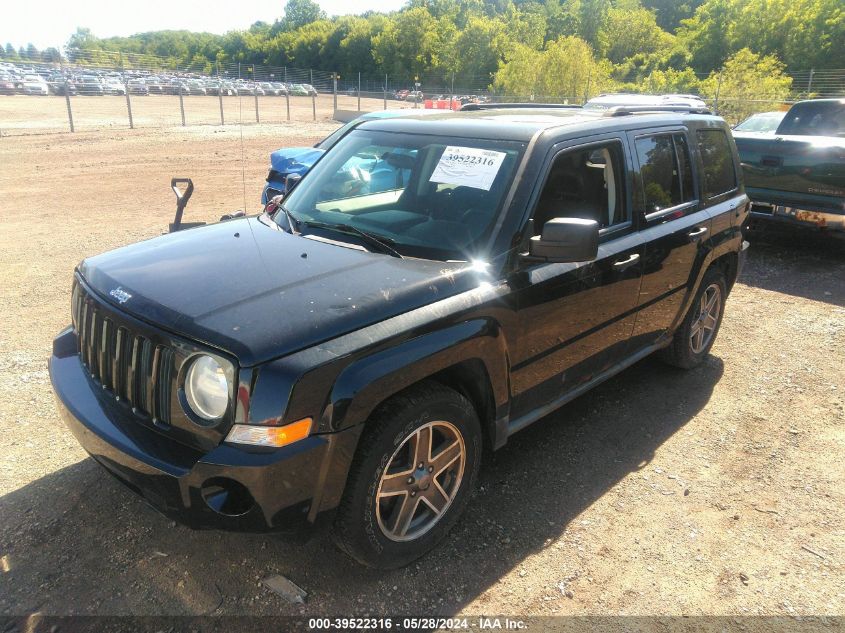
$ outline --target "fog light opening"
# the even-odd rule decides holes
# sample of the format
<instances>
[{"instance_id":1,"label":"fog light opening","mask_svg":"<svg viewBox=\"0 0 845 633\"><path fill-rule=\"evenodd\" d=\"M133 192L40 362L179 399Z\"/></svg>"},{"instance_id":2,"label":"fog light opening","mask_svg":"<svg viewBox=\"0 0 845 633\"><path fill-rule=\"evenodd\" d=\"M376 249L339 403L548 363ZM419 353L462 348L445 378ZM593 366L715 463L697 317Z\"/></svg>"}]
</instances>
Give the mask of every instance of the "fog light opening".
<instances>
[{"instance_id":1,"label":"fog light opening","mask_svg":"<svg viewBox=\"0 0 845 633\"><path fill-rule=\"evenodd\" d=\"M243 515L250 511L255 505L255 501L245 486L234 480L221 477L217 477L205 481L201 489L201 496L210 509L219 514L234 517Z\"/></svg>"}]
</instances>

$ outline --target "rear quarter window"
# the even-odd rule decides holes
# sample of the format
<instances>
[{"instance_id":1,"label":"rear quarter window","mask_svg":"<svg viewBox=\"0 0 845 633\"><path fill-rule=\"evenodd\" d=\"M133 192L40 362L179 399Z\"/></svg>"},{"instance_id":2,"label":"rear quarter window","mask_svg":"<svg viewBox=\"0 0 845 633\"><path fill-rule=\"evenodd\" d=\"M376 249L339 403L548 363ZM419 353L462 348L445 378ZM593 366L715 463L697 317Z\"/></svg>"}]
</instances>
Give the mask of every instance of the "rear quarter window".
<instances>
[{"instance_id":1,"label":"rear quarter window","mask_svg":"<svg viewBox=\"0 0 845 633\"><path fill-rule=\"evenodd\" d=\"M697 130L696 137L703 166L703 184L702 189L705 198L713 198L736 189L738 184L731 146L725 131L720 129Z\"/></svg>"}]
</instances>

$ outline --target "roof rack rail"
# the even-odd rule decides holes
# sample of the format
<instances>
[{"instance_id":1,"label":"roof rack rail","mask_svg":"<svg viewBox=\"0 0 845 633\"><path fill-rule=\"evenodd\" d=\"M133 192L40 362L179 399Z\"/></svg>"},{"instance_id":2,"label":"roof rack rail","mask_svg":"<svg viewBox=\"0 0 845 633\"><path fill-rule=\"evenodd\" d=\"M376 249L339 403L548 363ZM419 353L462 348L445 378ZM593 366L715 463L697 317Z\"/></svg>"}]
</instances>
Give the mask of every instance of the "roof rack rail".
<instances>
[{"instance_id":1,"label":"roof rack rail","mask_svg":"<svg viewBox=\"0 0 845 633\"><path fill-rule=\"evenodd\" d=\"M672 112L694 114L713 114L708 108L704 108L680 104L674 105L669 104L665 105L618 106L610 107L602 113L606 117L628 116L628 115L653 113Z\"/></svg>"},{"instance_id":2,"label":"roof rack rail","mask_svg":"<svg viewBox=\"0 0 845 633\"><path fill-rule=\"evenodd\" d=\"M525 103L469 103L462 105L461 110L467 111L472 111L493 109L516 108L556 109L580 109L581 105L559 104L552 103L548 104L531 102Z\"/></svg>"}]
</instances>

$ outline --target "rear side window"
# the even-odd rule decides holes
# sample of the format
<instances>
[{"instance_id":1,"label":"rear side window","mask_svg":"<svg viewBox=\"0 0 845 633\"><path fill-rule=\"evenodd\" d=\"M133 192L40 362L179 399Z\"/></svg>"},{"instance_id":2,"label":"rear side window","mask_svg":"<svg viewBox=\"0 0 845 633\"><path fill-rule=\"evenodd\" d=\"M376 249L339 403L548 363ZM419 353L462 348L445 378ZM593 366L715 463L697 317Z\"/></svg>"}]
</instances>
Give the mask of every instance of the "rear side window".
<instances>
[{"instance_id":1,"label":"rear side window","mask_svg":"<svg viewBox=\"0 0 845 633\"><path fill-rule=\"evenodd\" d=\"M689 150L686 140L682 134L664 134L635 139L635 146L640 167L640 176L638 185L641 190L640 200L644 202L644 210L646 214L655 213L695 200Z\"/></svg>"},{"instance_id":2,"label":"rear side window","mask_svg":"<svg viewBox=\"0 0 845 633\"><path fill-rule=\"evenodd\" d=\"M698 145L703 165L703 191L705 198L712 198L733 190L737 187L737 181L732 151L726 134L723 130L713 129L696 131Z\"/></svg>"}]
</instances>

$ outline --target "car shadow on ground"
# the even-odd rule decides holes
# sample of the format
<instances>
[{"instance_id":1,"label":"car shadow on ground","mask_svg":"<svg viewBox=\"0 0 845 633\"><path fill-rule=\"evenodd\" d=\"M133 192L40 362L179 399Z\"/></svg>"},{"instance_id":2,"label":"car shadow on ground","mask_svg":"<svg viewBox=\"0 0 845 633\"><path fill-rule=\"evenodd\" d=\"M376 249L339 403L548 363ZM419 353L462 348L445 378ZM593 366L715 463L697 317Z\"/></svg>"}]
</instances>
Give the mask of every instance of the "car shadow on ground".
<instances>
[{"instance_id":1,"label":"car shadow on ground","mask_svg":"<svg viewBox=\"0 0 845 633\"><path fill-rule=\"evenodd\" d=\"M786 227L772 226L751 232L749 238L751 244L747 263L739 282L772 291L832 304L840 307L845 306L845 237L837 237L830 234L805 230L791 230Z\"/></svg>"},{"instance_id":2,"label":"car shadow on ground","mask_svg":"<svg viewBox=\"0 0 845 633\"><path fill-rule=\"evenodd\" d=\"M87 458L0 498L0 552L5 590L0 593L0 614L17 615L38 612L53 615L82 614L119 615L237 614L344 615L386 614L453 615L533 554L554 544L578 515L612 489L621 479L647 466L660 446L702 410L723 373L723 361L713 355L699 368L686 372L670 368L650 357L512 437L505 448L485 460L478 488L463 519L439 548L406 568L387 572L364 569L333 548L324 530L302 545L279 536L190 531L157 514ZM291 605L261 586L260 579L275 572L285 575L310 593L306 605ZM619 499L617 510L624 512L625 499Z\"/></svg>"}]
</instances>

